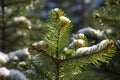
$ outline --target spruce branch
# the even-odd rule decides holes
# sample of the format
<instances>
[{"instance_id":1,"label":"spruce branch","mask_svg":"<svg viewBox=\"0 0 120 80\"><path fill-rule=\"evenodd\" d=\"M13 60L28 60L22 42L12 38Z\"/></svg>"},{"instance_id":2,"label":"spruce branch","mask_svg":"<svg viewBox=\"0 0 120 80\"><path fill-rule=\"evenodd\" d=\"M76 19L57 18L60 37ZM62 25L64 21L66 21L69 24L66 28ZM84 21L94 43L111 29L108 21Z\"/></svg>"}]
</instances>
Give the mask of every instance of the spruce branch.
<instances>
[{"instance_id":1,"label":"spruce branch","mask_svg":"<svg viewBox=\"0 0 120 80\"><path fill-rule=\"evenodd\" d=\"M95 55L104 54L105 52L106 54L107 55L103 55L103 56L107 56L112 57L113 56L112 52L113 54L115 51L114 52L115 49L113 45L113 41L107 39L102 41L98 44L94 45L90 47L84 47L78 48L75 52L74 50L74 54L73 52L72 55L68 58L65 59L61 62L67 61L73 59L77 59L75 58L81 59L83 57L88 56L92 55L91 56L95 54ZM112 54L108 54L107 53L110 53ZM69 49L68 50L69 52Z\"/></svg>"},{"instance_id":2,"label":"spruce branch","mask_svg":"<svg viewBox=\"0 0 120 80\"><path fill-rule=\"evenodd\" d=\"M39 70L40 71L35 71L42 74L43 77L44 75L46 79L47 78L49 80L53 80L46 74L44 74L46 73L41 70L37 68L39 67L35 65L35 68ZM33 64L34 64L34 63L33 62Z\"/></svg>"},{"instance_id":3,"label":"spruce branch","mask_svg":"<svg viewBox=\"0 0 120 80\"><path fill-rule=\"evenodd\" d=\"M71 56L75 57L79 57L85 55L90 55L95 53L99 53L99 52L104 50L107 49L108 46L112 46L110 45L114 43L112 42L111 41L107 39L108 40L104 40L99 43L99 44L91 46L93 47L88 47L78 48L74 54Z\"/></svg>"},{"instance_id":4,"label":"spruce branch","mask_svg":"<svg viewBox=\"0 0 120 80\"><path fill-rule=\"evenodd\" d=\"M94 15L92 16L106 20L107 19L112 21L112 20L115 20L115 21L120 21L120 16L119 15L115 15L120 12L119 10L120 10L119 8L117 12L116 10L111 11L109 8L106 7L102 7L96 10L94 10L94 12L93 12ZM116 14L112 14L112 13L116 13ZM114 9L115 7L112 7ZM112 15L111 15L112 14ZM109 17L108 17L109 16Z\"/></svg>"},{"instance_id":5,"label":"spruce branch","mask_svg":"<svg viewBox=\"0 0 120 80\"><path fill-rule=\"evenodd\" d=\"M65 16L61 16L60 19L61 22L62 20L62 24L61 27L58 32L59 32L58 35L58 42L57 46L58 44L58 49L56 50L59 50L60 53L66 45L67 44L63 44L63 43L67 43L68 40L70 36L68 35L70 35L71 25L71 21L66 17Z\"/></svg>"},{"instance_id":6,"label":"spruce branch","mask_svg":"<svg viewBox=\"0 0 120 80\"><path fill-rule=\"evenodd\" d=\"M29 49L29 53L30 51L31 53L35 51L34 50L38 53L39 53L46 56L50 58L54 61L56 60L54 57L47 53L50 53L46 50L49 48L49 44L44 41L38 41L40 42L36 42L31 45L30 45Z\"/></svg>"},{"instance_id":7,"label":"spruce branch","mask_svg":"<svg viewBox=\"0 0 120 80\"><path fill-rule=\"evenodd\" d=\"M84 34L87 38L89 37L94 39L98 39L99 37L99 39L103 37L104 37L104 31L96 30L90 27L88 27L86 28L81 29L77 32L80 33Z\"/></svg>"},{"instance_id":8,"label":"spruce branch","mask_svg":"<svg viewBox=\"0 0 120 80\"><path fill-rule=\"evenodd\" d=\"M97 29L98 27L96 26L99 26L99 28L104 29L102 28L107 29L111 29L112 33L106 35L108 36L105 37L110 38L112 38L114 40L114 44L116 48L116 52L114 53L117 53L108 64L105 64L103 69L108 69L109 72L112 72L119 73L120 71L118 66L120 66L119 63L119 58L120 54L119 56L120 46L119 42L120 36L119 32L120 26L120 0L106 0L106 1L105 5L93 11L93 16L95 21L94 24L96 27Z\"/></svg>"},{"instance_id":9,"label":"spruce branch","mask_svg":"<svg viewBox=\"0 0 120 80\"><path fill-rule=\"evenodd\" d=\"M65 16L64 17L65 13L60 9L56 8L52 10L51 11L49 14L50 15L47 22L48 26L47 25L48 31L47 33L46 31L46 34L43 39L44 41L48 42L50 46L49 51L51 53L58 56L58 51L60 55L62 51L66 44L62 44L65 43L68 41L70 32L71 25L71 21Z\"/></svg>"},{"instance_id":10,"label":"spruce branch","mask_svg":"<svg viewBox=\"0 0 120 80\"><path fill-rule=\"evenodd\" d=\"M11 52L8 53L8 54L1 52L0 53L0 63L3 64L4 64L10 61L14 61L23 59L29 55L31 54L28 52L28 48L23 48L25 49L18 50Z\"/></svg>"},{"instance_id":11,"label":"spruce branch","mask_svg":"<svg viewBox=\"0 0 120 80\"><path fill-rule=\"evenodd\" d=\"M34 49L35 50L37 54L34 54L37 56L38 54L38 58L44 61L42 65L39 65L41 61L36 58L33 59L38 62L33 65L34 66L38 69L40 68L39 72L40 71L44 72L45 75L48 75L48 77L52 77L51 79L59 80L64 78L67 76L79 74L84 66L90 63L92 63L96 65L97 67L100 63L101 62L106 62L112 57L114 52L114 48L113 46L114 44L112 40L107 40L109 39L104 40L97 44L89 47L87 47L88 45L87 37L83 34L81 33L77 34L72 37L72 42L68 44L70 35L71 26L71 22L66 16L63 11L57 8L55 8L50 12L46 27L47 29L46 33L43 38L43 41L40 41L32 44L29 49L31 53L34 53ZM89 28L84 31L82 32L85 32L85 35L88 31L90 35L94 35L101 38L102 34L97 33L101 31L98 31L94 30L94 29ZM46 71L46 70L50 72L48 74ZM90 29L90 33L89 31ZM49 66L50 65L52 66Z\"/></svg>"}]
</instances>

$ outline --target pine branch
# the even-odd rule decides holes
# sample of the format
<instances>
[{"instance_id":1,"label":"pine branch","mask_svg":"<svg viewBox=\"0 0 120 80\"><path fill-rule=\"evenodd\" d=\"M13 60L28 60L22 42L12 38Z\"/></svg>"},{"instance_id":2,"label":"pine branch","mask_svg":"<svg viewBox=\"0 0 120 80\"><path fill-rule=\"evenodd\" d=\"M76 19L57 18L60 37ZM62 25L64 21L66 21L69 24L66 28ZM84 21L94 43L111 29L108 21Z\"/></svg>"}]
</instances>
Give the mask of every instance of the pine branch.
<instances>
[{"instance_id":1,"label":"pine branch","mask_svg":"<svg viewBox=\"0 0 120 80\"><path fill-rule=\"evenodd\" d=\"M69 19L68 18L63 15L65 15L63 11L57 8L55 9L53 9L50 13L50 14L49 18L47 22L48 26L47 25L48 31L46 33L45 38L44 36L43 40L49 43L50 47L48 51L52 54L56 55L57 57L58 55L58 51L60 55L62 51L66 44L63 44L67 42L69 38L68 39L70 32L71 24Z\"/></svg>"},{"instance_id":2,"label":"pine branch","mask_svg":"<svg viewBox=\"0 0 120 80\"><path fill-rule=\"evenodd\" d=\"M102 69L106 70L106 69L111 72L115 72L119 73L119 66L118 68L119 64L119 55L120 57L119 52L120 48L118 47L120 46L118 41L120 41L117 39L120 39L119 28L120 30L120 13L119 15L120 11L120 0L106 0L106 2L104 6L99 8L95 10L94 9L93 16L95 20L94 25L95 23L96 28L98 28L98 27L102 29L103 29L103 28L107 30L108 29L112 30L111 31L110 35L109 32L106 36L106 38L112 38L114 41L114 43L116 50L115 54L116 53L117 53L108 64L104 64L104 68L103 66Z\"/></svg>"},{"instance_id":3,"label":"pine branch","mask_svg":"<svg viewBox=\"0 0 120 80\"><path fill-rule=\"evenodd\" d=\"M119 21L120 20L120 16L116 14L120 12L119 10L120 10L119 8L118 11L110 9L107 7L102 7L98 9L93 12L93 16L98 18L112 20ZM114 7L112 7L110 8L116 9L118 6ZM113 13L114 13L114 14L113 15ZM111 14L112 14L112 15L111 16ZM108 16L109 16L109 17L108 18Z\"/></svg>"},{"instance_id":4,"label":"pine branch","mask_svg":"<svg viewBox=\"0 0 120 80\"><path fill-rule=\"evenodd\" d=\"M113 45L113 41L107 39L102 41L98 44L94 45L90 47L86 47L87 45L87 38L82 34L81 33L74 36L72 40L74 41L70 43L67 48L64 49L64 47L68 44L65 42L69 40L71 25L71 21L65 16L64 12L57 8L58 9L53 9L50 13L49 20L48 18L47 24L47 28L48 30L44 36L43 41L42 41L32 44L31 48L30 46L31 52L35 50L37 54L36 55L39 59L43 60L44 65L38 65L40 64L39 60L36 59L38 58L33 59L39 63L36 63L35 65L36 67L44 69L41 71L45 72L45 75L49 75L51 77L56 80L65 79L63 78L67 76L73 75L73 76L81 72L82 67L90 63L92 63L96 65L97 67L100 63L101 62L106 62L113 56L114 50ZM93 35L94 34L95 36L99 37L99 35L94 29L90 29L91 31L89 34ZM46 70L50 72L48 74L46 71ZM86 30L85 33L87 33ZM93 31L93 34L91 34L92 33ZM99 30L98 32L100 32ZM102 36L101 34L100 36ZM52 66L49 66L50 65Z\"/></svg>"},{"instance_id":5,"label":"pine branch","mask_svg":"<svg viewBox=\"0 0 120 80\"><path fill-rule=\"evenodd\" d=\"M56 61L56 59L52 56L47 53L50 53L46 50L49 48L49 44L43 41L38 41L40 42L36 42L31 45L29 49L29 52L31 52L35 50L36 52L44 55L49 57L50 58L54 61Z\"/></svg>"},{"instance_id":6,"label":"pine branch","mask_svg":"<svg viewBox=\"0 0 120 80\"><path fill-rule=\"evenodd\" d=\"M108 46L112 46L110 45L114 43L108 40L104 40L102 41L98 44L91 47L88 47L78 48L74 54L71 56L75 57L79 57L85 55L90 55L94 53L97 53L98 51L98 53L103 50L105 50Z\"/></svg>"},{"instance_id":7,"label":"pine branch","mask_svg":"<svg viewBox=\"0 0 120 80\"><path fill-rule=\"evenodd\" d=\"M30 54L28 51L28 48L24 48L24 49L19 50L11 52L10 52L7 54L6 54L2 52L0 52L0 63L3 64L7 63L8 62L14 60L12 61L17 60L18 60L22 59Z\"/></svg>"},{"instance_id":8,"label":"pine branch","mask_svg":"<svg viewBox=\"0 0 120 80\"><path fill-rule=\"evenodd\" d=\"M42 75L42 76L46 76L44 77L48 79L49 80L53 80L41 70L39 69L40 70L36 72L43 74ZM38 68L35 64L35 68L37 69Z\"/></svg>"},{"instance_id":9,"label":"pine branch","mask_svg":"<svg viewBox=\"0 0 120 80\"><path fill-rule=\"evenodd\" d=\"M71 22L67 17L61 16L60 19L63 23L62 22L61 28L57 31L59 32L58 35L58 42L57 46L58 44L58 49L57 49L60 53L66 45L66 44L63 43L67 43L70 36L71 24Z\"/></svg>"},{"instance_id":10,"label":"pine branch","mask_svg":"<svg viewBox=\"0 0 120 80\"><path fill-rule=\"evenodd\" d=\"M91 46L92 47L86 47L78 48L75 53L73 53L71 57L67 58L64 60L62 60L62 62L67 61L69 60L79 58L77 59L84 57L84 56L88 56L94 54L101 54L105 51L107 54L106 50L110 51L108 50L113 49L114 49L113 46L113 42L112 42L108 40L104 40L99 43L99 44ZM114 51L113 50L113 52L114 52ZM109 55L109 54L108 53L108 55Z\"/></svg>"},{"instance_id":11,"label":"pine branch","mask_svg":"<svg viewBox=\"0 0 120 80\"><path fill-rule=\"evenodd\" d=\"M90 27L86 28L84 28L79 30L78 33L83 33L89 40L89 37L95 39L99 39L103 37L104 37L104 31L96 30Z\"/></svg>"}]
</instances>

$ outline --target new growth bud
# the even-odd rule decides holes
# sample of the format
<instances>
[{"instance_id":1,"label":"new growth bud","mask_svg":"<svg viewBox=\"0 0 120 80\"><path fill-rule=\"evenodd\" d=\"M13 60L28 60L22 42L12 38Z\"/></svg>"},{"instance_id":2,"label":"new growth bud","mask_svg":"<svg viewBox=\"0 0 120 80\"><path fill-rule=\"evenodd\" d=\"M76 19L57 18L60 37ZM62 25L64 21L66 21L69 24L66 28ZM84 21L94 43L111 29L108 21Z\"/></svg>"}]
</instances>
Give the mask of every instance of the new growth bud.
<instances>
[{"instance_id":1,"label":"new growth bud","mask_svg":"<svg viewBox=\"0 0 120 80\"><path fill-rule=\"evenodd\" d=\"M84 34L80 33L78 34L77 34L74 36L76 40L77 39L85 39L86 38Z\"/></svg>"},{"instance_id":2,"label":"new growth bud","mask_svg":"<svg viewBox=\"0 0 120 80\"><path fill-rule=\"evenodd\" d=\"M54 10L53 8L53 14L54 12L57 19L62 15L60 8L59 10L59 8L55 8Z\"/></svg>"},{"instance_id":3,"label":"new growth bud","mask_svg":"<svg viewBox=\"0 0 120 80\"><path fill-rule=\"evenodd\" d=\"M67 23L70 23L71 22L70 19L64 16L62 16L61 15L60 20L63 21Z\"/></svg>"},{"instance_id":4,"label":"new growth bud","mask_svg":"<svg viewBox=\"0 0 120 80\"><path fill-rule=\"evenodd\" d=\"M69 26L71 22L70 19L66 18L68 17L62 16L60 17L60 21L62 21L65 26Z\"/></svg>"},{"instance_id":5,"label":"new growth bud","mask_svg":"<svg viewBox=\"0 0 120 80\"><path fill-rule=\"evenodd\" d=\"M59 8L55 8L54 11L58 13L60 12L60 9Z\"/></svg>"}]
</instances>

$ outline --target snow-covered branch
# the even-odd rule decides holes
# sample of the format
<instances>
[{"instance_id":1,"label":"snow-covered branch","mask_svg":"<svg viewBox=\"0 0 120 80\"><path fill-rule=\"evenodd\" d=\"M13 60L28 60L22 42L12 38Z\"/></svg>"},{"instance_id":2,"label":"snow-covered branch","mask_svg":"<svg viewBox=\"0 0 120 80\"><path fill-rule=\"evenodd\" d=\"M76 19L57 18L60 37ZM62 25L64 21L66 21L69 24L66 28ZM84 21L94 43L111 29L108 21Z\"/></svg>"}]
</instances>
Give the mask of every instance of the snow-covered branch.
<instances>
[{"instance_id":1,"label":"snow-covered branch","mask_svg":"<svg viewBox=\"0 0 120 80\"><path fill-rule=\"evenodd\" d=\"M1 67L0 70L0 79L4 80L5 79L9 78L11 80L28 80L25 75L21 72L17 70L12 69L10 70L5 67Z\"/></svg>"},{"instance_id":2,"label":"snow-covered branch","mask_svg":"<svg viewBox=\"0 0 120 80\"><path fill-rule=\"evenodd\" d=\"M13 20L14 22L19 23L21 22L27 24L29 29L31 29L31 25L32 25L30 20L28 19L24 16L18 16L20 17L15 17Z\"/></svg>"},{"instance_id":3,"label":"snow-covered branch","mask_svg":"<svg viewBox=\"0 0 120 80\"><path fill-rule=\"evenodd\" d=\"M31 53L28 52L28 48L25 48L20 50L14 51L9 53L8 55L11 61L12 60L19 60L19 59L27 56Z\"/></svg>"},{"instance_id":4,"label":"snow-covered branch","mask_svg":"<svg viewBox=\"0 0 120 80\"><path fill-rule=\"evenodd\" d=\"M113 43L112 41L111 43L111 41L107 39L102 41L98 44L94 45L90 47L86 47L78 48L74 54L71 56L76 57L80 57L80 56L93 54L101 51L107 49L107 47Z\"/></svg>"},{"instance_id":5,"label":"snow-covered branch","mask_svg":"<svg viewBox=\"0 0 120 80\"><path fill-rule=\"evenodd\" d=\"M11 52L8 53L8 54L1 52L0 53L0 63L6 63L11 60L20 60L20 59L25 57L29 55L31 53L28 52L28 48L25 48L23 49Z\"/></svg>"}]
</instances>

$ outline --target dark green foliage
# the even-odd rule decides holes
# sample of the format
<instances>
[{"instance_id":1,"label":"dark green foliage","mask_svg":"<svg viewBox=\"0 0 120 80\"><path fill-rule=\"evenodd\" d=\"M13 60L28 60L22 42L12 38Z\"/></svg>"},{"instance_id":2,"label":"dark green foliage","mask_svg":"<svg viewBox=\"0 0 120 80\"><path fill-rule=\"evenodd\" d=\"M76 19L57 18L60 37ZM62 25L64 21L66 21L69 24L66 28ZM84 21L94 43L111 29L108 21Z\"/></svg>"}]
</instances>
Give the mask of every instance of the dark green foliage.
<instances>
[{"instance_id":1,"label":"dark green foliage","mask_svg":"<svg viewBox=\"0 0 120 80\"><path fill-rule=\"evenodd\" d=\"M104 71L113 72L115 74L116 74L120 73L120 68L119 70L120 62L120 29L119 31L120 27L120 0L106 0L105 6L101 7L93 12L93 15L95 19L94 26L95 24L96 28L105 29L106 31L106 36L107 34L106 38L112 38L114 40L115 46L117 50L116 53L117 53L115 57L113 57L113 58L110 62L110 63L103 66ZM107 33L108 28L109 29L111 30L111 33Z\"/></svg>"},{"instance_id":2,"label":"dark green foliage","mask_svg":"<svg viewBox=\"0 0 120 80\"><path fill-rule=\"evenodd\" d=\"M120 22L119 24L120 20L120 13L119 15L120 11L120 4L119 0L107 0L106 3L107 4L103 7L101 7L93 12L93 15L96 19L97 20L95 24L98 22L100 22L97 24L101 23L99 24L103 24L101 26L101 28L103 28L106 29L104 28L112 29L112 36L116 35L114 36L117 36L114 38L119 39L120 37L119 32L120 26ZM101 25L96 25L96 26L100 26Z\"/></svg>"}]
</instances>

